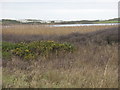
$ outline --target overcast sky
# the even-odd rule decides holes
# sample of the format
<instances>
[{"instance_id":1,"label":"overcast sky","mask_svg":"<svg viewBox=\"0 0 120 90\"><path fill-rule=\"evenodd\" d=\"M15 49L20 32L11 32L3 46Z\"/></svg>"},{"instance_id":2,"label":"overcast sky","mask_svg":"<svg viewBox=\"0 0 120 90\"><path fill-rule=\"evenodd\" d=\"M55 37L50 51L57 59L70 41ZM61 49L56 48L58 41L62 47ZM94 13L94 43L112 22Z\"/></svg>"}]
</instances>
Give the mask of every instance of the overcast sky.
<instances>
[{"instance_id":1,"label":"overcast sky","mask_svg":"<svg viewBox=\"0 0 120 90\"><path fill-rule=\"evenodd\" d=\"M50 20L96 20L94 19L101 20L113 18L117 18L118 16L118 1L120 0L18 0L0 0L0 10L1 14L0 15L0 19L4 18L9 19L33 19Z\"/></svg>"}]
</instances>

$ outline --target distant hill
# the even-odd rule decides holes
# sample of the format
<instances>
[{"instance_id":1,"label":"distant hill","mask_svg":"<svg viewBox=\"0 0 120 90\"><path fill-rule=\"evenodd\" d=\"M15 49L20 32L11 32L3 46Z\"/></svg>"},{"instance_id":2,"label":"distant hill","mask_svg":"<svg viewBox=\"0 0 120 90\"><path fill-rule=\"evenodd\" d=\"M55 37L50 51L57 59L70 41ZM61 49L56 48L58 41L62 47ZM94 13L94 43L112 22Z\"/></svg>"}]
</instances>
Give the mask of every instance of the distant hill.
<instances>
[{"instance_id":1,"label":"distant hill","mask_svg":"<svg viewBox=\"0 0 120 90\"><path fill-rule=\"evenodd\" d=\"M5 19L0 20L1 23L2 21L2 25L7 25L20 24L89 24L102 23L118 23L119 22L120 24L119 20L120 18L113 18L115 19L103 20L87 20L73 21L67 21L57 20L53 21L52 19L52 21L48 20L48 21L43 20L31 19L23 19L19 20Z\"/></svg>"},{"instance_id":2,"label":"distant hill","mask_svg":"<svg viewBox=\"0 0 120 90\"><path fill-rule=\"evenodd\" d=\"M108 21L119 21L120 19L120 18L116 18L107 20Z\"/></svg>"},{"instance_id":3,"label":"distant hill","mask_svg":"<svg viewBox=\"0 0 120 90\"><path fill-rule=\"evenodd\" d=\"M104 20L97 23L120 23L120 18L113 18L115 19Z\"/></svg>"},{"instance_id":4,"label":"distant hill","mask_svg":"<svg viewBox=\"0 0 120 90\"><path fill-rule=\"evenodd\" d=\"M2 23L3 25L16 24L20 24L20 22L16 20L6 19L2 19Z\"/></svg>"}]
</instances>

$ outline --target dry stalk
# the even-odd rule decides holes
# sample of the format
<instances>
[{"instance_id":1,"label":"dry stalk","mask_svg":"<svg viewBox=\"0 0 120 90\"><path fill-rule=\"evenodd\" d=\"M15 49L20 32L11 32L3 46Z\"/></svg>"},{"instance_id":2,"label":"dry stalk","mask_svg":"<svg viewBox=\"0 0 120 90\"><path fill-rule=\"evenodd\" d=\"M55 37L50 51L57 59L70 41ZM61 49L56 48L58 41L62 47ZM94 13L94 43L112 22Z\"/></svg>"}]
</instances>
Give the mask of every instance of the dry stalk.
<instances>
[{"instance_id":1,"label":"dry stalk","mask_svg":"<svg viewBox=\"0 0 120 90\"><path fill-rule=\"evenodd\" d=\"M101 89L104 83L104 79L106 78L104 78L106 75L108 67L110 60L108 58L108 60L105 67L103 77L100 84L100 87Z\"/></svg>"}]
</instances>

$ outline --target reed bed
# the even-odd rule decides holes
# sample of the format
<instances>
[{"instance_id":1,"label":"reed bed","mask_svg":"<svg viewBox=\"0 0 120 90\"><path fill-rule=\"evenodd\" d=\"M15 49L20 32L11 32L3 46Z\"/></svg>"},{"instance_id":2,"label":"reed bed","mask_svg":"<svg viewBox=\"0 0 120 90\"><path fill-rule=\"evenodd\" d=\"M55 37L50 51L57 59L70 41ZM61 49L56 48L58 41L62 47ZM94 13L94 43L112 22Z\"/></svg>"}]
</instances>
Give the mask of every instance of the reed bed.
<instances>
[{"instance_id":1,"label":"reed bed","mask_svg":"<svg viewBox=\"0 0 120 90\"><path fill-rule=\"evenodd\" d=\"M96 31L105 29L112 28L116 27L116 25L106 26L108 25L104 26L83 26L69 27L52 27L40 25L15 25L13 26L7 27L3 26L2 33L4 34L23 35L64 35L69 34L73 32L78 32L83 33Z\"/></svg>"}]
</instances>

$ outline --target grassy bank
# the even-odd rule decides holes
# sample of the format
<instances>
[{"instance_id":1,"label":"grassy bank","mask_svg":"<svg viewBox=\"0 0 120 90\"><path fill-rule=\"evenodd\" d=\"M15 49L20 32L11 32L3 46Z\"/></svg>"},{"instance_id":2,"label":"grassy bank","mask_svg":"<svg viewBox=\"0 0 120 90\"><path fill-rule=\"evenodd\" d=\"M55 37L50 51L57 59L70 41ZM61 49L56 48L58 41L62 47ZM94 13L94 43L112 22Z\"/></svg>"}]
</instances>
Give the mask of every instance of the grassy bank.
<instances>
[{"instance_id":1,"label":"grassy bank","mask_svg":"<svg viewBox=\"0 0 120 90\"><path fill-rule=\"evenodd\" d=\"M95 22L98 23L120 23L120 21L98 21L100 22Z\"/></svg>"},{"instance_id":2,"label":"grassy bank","mask_svg":"<svg viewBox=\"0 0 120 90\"><path fill-rule=\"evenodd\" d=\"M34 26L36 27L30 26L14 26L16 27L4 28L3 29L3 41L7 43L7 46L9 41L9 43L17 45L16 47L11 49L7 51L8 52L13 49L13 51L17 49L21 41L26 43L22 46L25 48L30 45L34 42L36 42L40 44L41 40L45 42L45 46L47 42L47 47L51 47L54 43L57 47L62 44L63 46L56 49L54 49L62 52L57 54L48 55L50 57L46 58L45 58L40 55L36 59L30 60L32 59L25 60L21 57L17 56L13 53L10 60L8 59L3 59L3 87L12 87L20 88L24 87L39 88L117 88L118 86L118 53L118 31L116 26L105 26L75 27L63 27L59 28L47 27ZM27 48L33 52L37 53L36 50L41 51L41 49L34 49L30 46L30 48ZM72 49L70 48L72 44L76 49L73 51L75 52L69 53ZM63 52L64 48L66 51L66 44L63 43L67 43L67 53ZM55 42L51 44L50 44L48 40L51 40ZM39 45L33 44L31 45L33 46L37 46ZM4 48L5 52L7 48ZM51 54L51 50L50 53Z\"/></svg>"}]
</instances>

